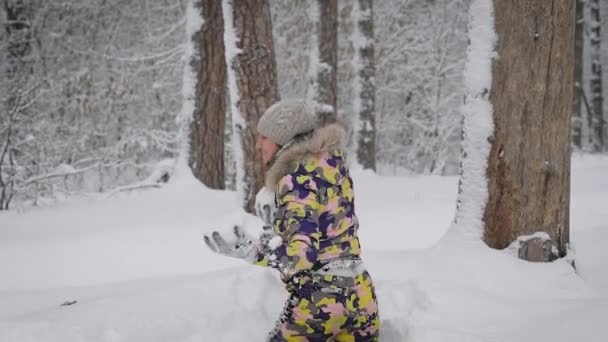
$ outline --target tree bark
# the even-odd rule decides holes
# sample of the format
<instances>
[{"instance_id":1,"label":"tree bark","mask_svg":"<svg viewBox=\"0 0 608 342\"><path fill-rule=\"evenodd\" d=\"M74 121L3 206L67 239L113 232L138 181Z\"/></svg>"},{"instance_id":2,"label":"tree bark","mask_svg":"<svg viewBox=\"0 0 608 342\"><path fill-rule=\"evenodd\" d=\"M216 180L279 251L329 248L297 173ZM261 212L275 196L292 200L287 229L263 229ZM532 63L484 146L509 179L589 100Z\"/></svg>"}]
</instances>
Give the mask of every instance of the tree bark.
<instances>
[{"instance_id":1,"label":"tree bark","mask_svg":"<svg viewBox=\"0 0 608 342\"><path fill-rule=\"evenodd\" d=\"M204 21L201 30L194 35L195 49L198 53L198 57L191 61L197 76L195 105L191 127L191 151L190 164L196 178L212 189L225 189L224 162L224 138L226 111L227 82L224 37L224 24L222 8L222 0L204 0L198 3Z\"/></svg>"},{"instance_id":2,"label":"tree bark","mask_svg":"<svg viewBox=\"0 0 608 342\"><path fill-rule=\"evenodd\" d=\"M583 149L583 132L582 128L583 122L582 100L583 72L584 31L584 0L576 0L576 15L575 38L574 76L574 88L572 131L572 143L575 148L579 150Z\"/></svg>"},{"instance_id":3,"label":"tree bark","mask_svg":"<svg viewBox=\"0 0 608 342\"><path fill-rule=\"evenodd\" d=\"M234 27L237 40L237 47L240 52L236 57L232 66L235 70L237 87L239 98L237 106L244 123L244 127L240 127L235 134L240 134L243 151L243 158L242 163L244 170L243 180L244 202L245 211L253 212L256 193L263 187L263 172L261 156L255 146L256 127L259 119L266 109L279 100L276 72L276 65L273 47L273 40L271 26L271 17L267 0L233 0L233 13Z\"/></svg>"},{"instance_id":4,"label":"tree bark","mask_svg":"<svg viewBox=\"0 0 608 342\"><path fill-rule=\"evenodd\" d=\"M337 118L337 62L338 36L337 32L338 26L338 5L337 0L317 0L317 3L313 5L318 7L319 17L314 19L316 27L315 32L317 39L319 58L314 83L316 110L322 123L326 123L335 122Z\"/></svg>"},{"instance_id":5,"label":"tree bark","mask_svg":"<svg viewBox=\"0 0 608 342\"><path fill-rule=\"evenodd\" d=\"M353 42L357 50L358 59L356 69L356 75L358 84L356 88L358 91L355 108L358 112L353 114L358 115L358 124L353 128L356 132L357 159L360 165L365 169L376 170L376 164L375 100L375 88L374 81L375 73L374 50L374 35L373 4L373 0L358 0L355 11L354 25L357 25L354 32L358 32L362 37L356 37L355 40L362 40Z\"/></svg>"},{"instance_id":6,"label":"tree bark","mask_svg":"<svg viewBox=\"0 0 608 342\"><path fill-rule=\"evenodd\" d=\"M555 249L554 257L563 256L567 253L569 238L570 157L570 116L572 109L573 89L575 14L575 2L558 0L534 1L510 1L494 0L496 32L498 36L497 51L498 56L493 67L493 77L490 98L493 105L495 130L487 170L489 197L484 215L484 240L490 247L502 249L510 245L517 237L542 232L547 232Z\"/></svg>"}]
</instances>

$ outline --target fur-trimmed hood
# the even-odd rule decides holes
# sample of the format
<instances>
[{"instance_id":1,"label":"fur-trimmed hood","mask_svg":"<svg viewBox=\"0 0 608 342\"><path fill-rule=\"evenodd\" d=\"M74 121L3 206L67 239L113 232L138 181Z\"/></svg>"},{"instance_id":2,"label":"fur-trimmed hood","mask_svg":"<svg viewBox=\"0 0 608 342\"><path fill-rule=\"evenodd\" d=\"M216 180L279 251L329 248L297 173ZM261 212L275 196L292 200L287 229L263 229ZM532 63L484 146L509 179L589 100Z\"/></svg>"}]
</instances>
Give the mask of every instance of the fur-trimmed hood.
<instances>
[{"instance_id":1,"label":"fur-trimmed hood","mask_svg":"<svg viewBox=\"0 0 608 342\"><path fill-rule=\"evenodd\" d=\"M278 152L276 159L266 174L265 182L267 189L274 189L281 178L295 170L298 164L304 164L311 158L319 157L322 152L330 152L336 150L344 151L345 145L345 129L339 124L329 124L329 125L315 129L310 136L283 149Z\"/></svg>"}]
</instances>

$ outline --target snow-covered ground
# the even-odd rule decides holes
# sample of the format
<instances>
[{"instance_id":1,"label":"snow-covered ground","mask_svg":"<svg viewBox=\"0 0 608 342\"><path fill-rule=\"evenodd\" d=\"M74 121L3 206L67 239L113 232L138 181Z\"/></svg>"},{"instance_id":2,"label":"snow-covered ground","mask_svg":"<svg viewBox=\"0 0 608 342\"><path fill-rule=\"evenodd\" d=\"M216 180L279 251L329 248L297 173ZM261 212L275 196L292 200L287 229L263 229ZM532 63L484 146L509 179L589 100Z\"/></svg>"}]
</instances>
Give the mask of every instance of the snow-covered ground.
<instances>
[{"instance_id":1,"label":"snow-covered ground","mask_svg":"<svg viewBox=\"0 0 608 342\"><path fill-rule=\"evenodd\" d=\"M225 225L237 217L234 193L207 190L188 180L159 189L121 195L117 197L0 214L0 341L263 341L282 308L286 294L274 271L248 265L212 254L202 243L201 234ZM360 232L365 261L376 283L383 323L383 341L445 342L474 341L607 341L608 336L608 250L604 246L608 241L608 157L576 156L573 161L571 230L576 253L577 273L564 260L546 264L526 263L500 251L491 250L478 243L465 242L454 236L444 237L454 214L457 179L436 177L388 178L366 173L355 173L357 208L362 224ZM65 301L78 301L73 305L61 306Z\"/></svg>"}]
</instances>

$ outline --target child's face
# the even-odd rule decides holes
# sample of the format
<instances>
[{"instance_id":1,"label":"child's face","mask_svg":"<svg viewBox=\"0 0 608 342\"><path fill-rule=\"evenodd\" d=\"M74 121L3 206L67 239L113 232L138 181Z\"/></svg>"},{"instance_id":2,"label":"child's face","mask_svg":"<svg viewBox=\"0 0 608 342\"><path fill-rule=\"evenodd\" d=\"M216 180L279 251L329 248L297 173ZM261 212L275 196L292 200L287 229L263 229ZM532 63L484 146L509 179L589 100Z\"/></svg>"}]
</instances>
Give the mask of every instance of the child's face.
<instances>
[{"instance_id":1,"label":"child's face","mask_svg":"<svg viewBox=\"0 0 608 342\"><path fill-rule=\"evenodd\" d=\"M266 165L270 162L279 149L279 145L275 143L269 138L259 134L256 138L256 147L260 150L262 157L263 164Z\"/></svg>"}]
</instances>

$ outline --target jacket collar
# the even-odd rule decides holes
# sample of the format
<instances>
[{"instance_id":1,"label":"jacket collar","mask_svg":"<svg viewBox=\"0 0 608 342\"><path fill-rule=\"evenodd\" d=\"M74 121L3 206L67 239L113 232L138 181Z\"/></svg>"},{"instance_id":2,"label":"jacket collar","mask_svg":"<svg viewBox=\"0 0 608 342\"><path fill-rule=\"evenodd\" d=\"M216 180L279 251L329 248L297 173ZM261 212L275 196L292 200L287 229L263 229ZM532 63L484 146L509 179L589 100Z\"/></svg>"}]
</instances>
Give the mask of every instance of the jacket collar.
<instances>
[{"instance_id":1,"label":"jacket collar","mask_svg":"<svg viewBox=\"0 0 608 342\"><path fill-rule=\"evenodd\" d=\"M266 174L265 184L268 189L274 189L281 178L288 174L296 169L298 164L305 163L311 158L313 158L323 152L331 151L337 149L343 150L345 146L345 129L339 124L330 124L326 126L318 128L312 132L312 134L299 141L290 144L279 151L273 163Z\"/></svg>"}]
</instances>

